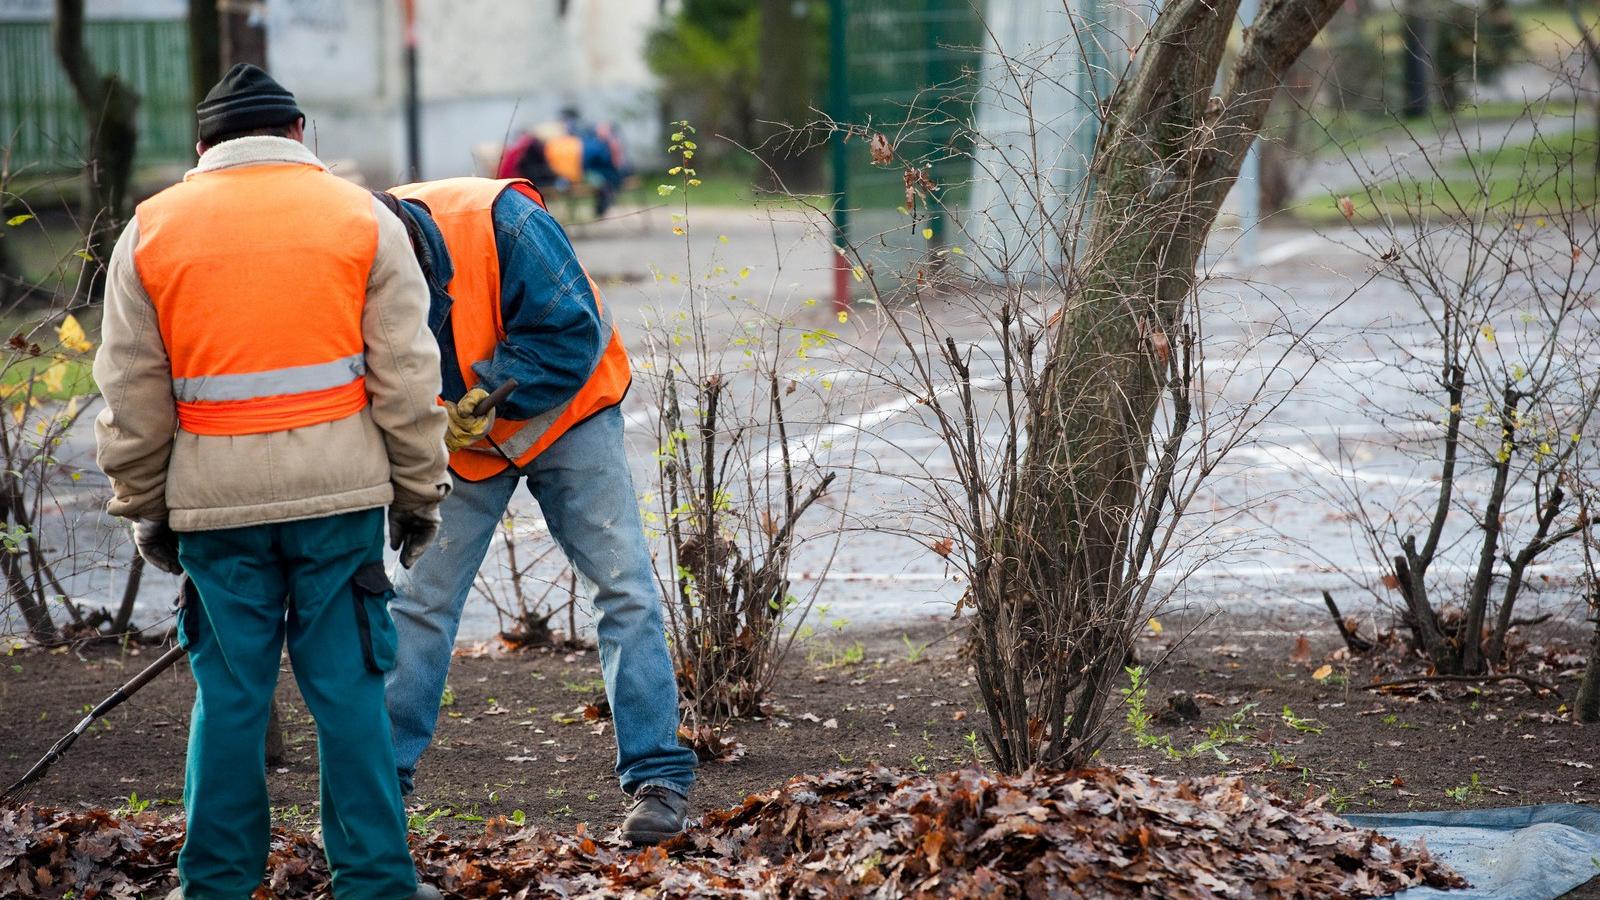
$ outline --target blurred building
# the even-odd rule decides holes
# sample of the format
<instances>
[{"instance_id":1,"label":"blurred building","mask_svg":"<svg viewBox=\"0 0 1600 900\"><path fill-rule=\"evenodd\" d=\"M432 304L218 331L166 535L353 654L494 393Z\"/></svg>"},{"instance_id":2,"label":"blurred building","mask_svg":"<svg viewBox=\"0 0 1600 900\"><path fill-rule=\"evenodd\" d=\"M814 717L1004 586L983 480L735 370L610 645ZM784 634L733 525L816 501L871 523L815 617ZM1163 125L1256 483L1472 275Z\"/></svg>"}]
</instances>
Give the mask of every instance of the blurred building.
<instances>
[{"instance_id":1,"label":"blurred building","mask_svg":"<svg viewBox=\"0 0 1600 900\"><path fill-rule=\"evenodd\" d=\"M663 14L663 0L417 0L422 176L430 178L473 172L473 146L503 140L508 132L555 117L563 107L575 107L588 119L608 119L620 125L625 144L642 152L653 146L660 121L653 79L644 60L644 42ZM370 183L391 183L406 173L403 0L260 0L231 4L248 9L251 24L261 30L268 70L295 92L308 115L308 142L326 159L352 160ZM127 77L141 93L141 165L192 160L185 0L87 0L89 47L98 65ZM0 0L0 133L17 136L13 162L60 167L81 158L81 122L51 49L49 31L55 0Z\"/></svg>"}]
</instances>

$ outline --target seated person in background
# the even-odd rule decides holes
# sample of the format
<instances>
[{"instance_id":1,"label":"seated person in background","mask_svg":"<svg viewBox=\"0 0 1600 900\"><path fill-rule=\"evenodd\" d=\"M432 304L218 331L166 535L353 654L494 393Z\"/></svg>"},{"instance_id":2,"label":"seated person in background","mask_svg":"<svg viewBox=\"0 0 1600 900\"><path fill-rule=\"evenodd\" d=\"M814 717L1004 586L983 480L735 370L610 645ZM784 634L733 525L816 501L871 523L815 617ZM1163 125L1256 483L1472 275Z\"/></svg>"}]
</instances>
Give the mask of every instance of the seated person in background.
<instances>
[{"instance_id":1,"label":"seated person in background","mask_svg":"<svg viewBox=\"0 0 1600 900\"><path fill-rule=\"evenodd\" d=\"M496 174L497 178L526 178L540 188L555 191L567 190L573 185L592 181L596 189L595 207L596 217L602 217L608 211L623 183L626 174L621 143L610 123L585 124L574 107L562 109L560 121L544 123L518 135L505 146Z\"/></svg>"}]
</instances>

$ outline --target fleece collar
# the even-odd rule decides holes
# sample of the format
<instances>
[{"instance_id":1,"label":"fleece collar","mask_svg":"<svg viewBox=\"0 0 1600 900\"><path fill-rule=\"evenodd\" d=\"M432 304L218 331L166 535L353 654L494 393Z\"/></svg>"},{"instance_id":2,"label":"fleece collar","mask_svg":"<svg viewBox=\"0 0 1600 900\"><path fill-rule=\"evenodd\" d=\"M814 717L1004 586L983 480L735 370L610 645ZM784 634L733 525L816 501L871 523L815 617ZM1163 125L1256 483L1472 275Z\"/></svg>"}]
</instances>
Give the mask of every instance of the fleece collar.
<instances>
[{"instance_id":1,"label":"fleece collar","mask_svg":"<svg viewBox=\"0 0 1600 900\"><path fill-rule=\"evenodd\" d=\"M266 135L255 135L225 141L208 149L200 158L197 166L184 175L186 180L194 175L223 169L251 165L281 163L305 164L326 170L326 166L302 143L288 138Z\"/></svg>"}]
</instances>

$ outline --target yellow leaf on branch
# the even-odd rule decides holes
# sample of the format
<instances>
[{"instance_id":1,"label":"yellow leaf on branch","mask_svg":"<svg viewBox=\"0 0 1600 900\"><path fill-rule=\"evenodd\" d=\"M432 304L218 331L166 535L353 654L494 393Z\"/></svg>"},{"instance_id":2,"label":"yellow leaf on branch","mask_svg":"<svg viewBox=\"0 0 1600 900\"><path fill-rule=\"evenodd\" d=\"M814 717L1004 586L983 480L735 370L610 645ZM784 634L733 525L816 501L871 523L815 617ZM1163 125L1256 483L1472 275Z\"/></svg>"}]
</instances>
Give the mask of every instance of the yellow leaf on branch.
<instances>
[{"instance_id":1,"label":"yellow leaf on branch","mask_svg":"<svg viewBox=\"0 0 1600 900\"><path fill-rule=\"evenodd\" d=\"M65 385L65 380L70 368L68 361L63 357L57 356L54 361L40 376L41 381L50 394L56 395L61 393Z\"/></svg>"},{"instance_id":2,"label":"yellow leaf on branch","mask_svg":"<svg viewBox=\"0 0 1600 900\"><path fill-rule=\"evenodd\" d=\"M62 344L69 349L79 352L86 352L93 349L94 345L89 341L83 328L76 318L69 313L58 328L58 336Z\"/></svg>"}]
</instances>

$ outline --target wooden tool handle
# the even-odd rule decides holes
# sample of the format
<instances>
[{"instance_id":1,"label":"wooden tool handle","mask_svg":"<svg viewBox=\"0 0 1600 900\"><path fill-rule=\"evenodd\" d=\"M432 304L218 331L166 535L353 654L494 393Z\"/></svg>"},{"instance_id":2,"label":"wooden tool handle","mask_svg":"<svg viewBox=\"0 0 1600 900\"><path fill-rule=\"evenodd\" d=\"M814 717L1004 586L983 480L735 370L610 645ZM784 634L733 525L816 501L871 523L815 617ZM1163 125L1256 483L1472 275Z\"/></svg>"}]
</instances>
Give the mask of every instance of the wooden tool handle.
<instances>
[{"instance_id":1,"label":"wooden tool handle","mask_svg":"<svg viewBox=\"0 0 1600 900\"><path fill-rule=\"evenodd\" d=\"M494 409L513 391L519 386L515 379L507 379L506 381L478 403L472 414L476 416L484 416Z\"/></svg>"}]
</instances>

